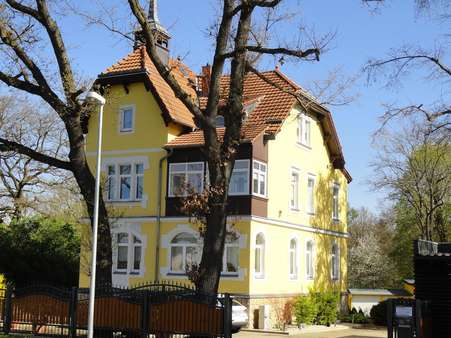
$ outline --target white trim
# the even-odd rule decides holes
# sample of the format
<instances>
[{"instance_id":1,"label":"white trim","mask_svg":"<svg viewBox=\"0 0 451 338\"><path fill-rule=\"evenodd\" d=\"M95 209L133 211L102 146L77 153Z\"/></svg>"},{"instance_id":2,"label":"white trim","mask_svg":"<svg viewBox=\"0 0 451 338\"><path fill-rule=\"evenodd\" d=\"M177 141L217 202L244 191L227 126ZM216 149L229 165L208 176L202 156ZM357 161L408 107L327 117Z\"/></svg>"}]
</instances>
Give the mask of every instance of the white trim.
<instances>
[{"instance_id":1,"label":"white trim","mask_svg":"<svg viewBox=\"0 0 451 338\"><path fill-rule=\"evenodd\" d=\"M129 154L146 153L154 153L165 152L165 150L161 148L138 148L136 149L116 150L106 151L102 151L102 156L109 155L125 155ZM86 156L90 157L92 156L96 156L97 152L86 152Z\"/></svg>"},{"instance_id":2,"label":"white trim","mask_svg":"<svg viewBox=\"0 0 451 338\"><path fill-rule=\"evenodd\" d=\"M253 159L252 162L252 173L251 177L252 181L252 195L264 198L267 198L268 194L268 163L263 162L255 159ZM264 176L264 180L265 188L264 194L259 193L260 188L258 185L258 191L256 194L254 191L254 171L255 171L260 175ZM262 164L265 168L265 172L259 169L254 169L254 163L258 163L260 167ZM258 184L260 184L260 182L259 177L257 178Z\"/></svg>"},{"instance_id":3,"label":"white trim","mask_svg":"<svg viewBox=\"0 0 451 338\"><path fill-rule=\"evenodd\" d=\"M228 216L227 221L252 221L259 222L264 224L273 225L279 226L287 228L305 231L311 233L335 236L341 238L350 238L349 233L342 232L322 229L300 224L293 223L285 221L276 220L258 216L241 215L236 215L232 216ZM135 217L110 218L112 221L116 220L132 222L156 222L157 217L153 216L146 216L140 217L139 216ZM179 217L161 217L161 222L189 222L189 218L185 216ZM85 217L80 220L84 223L89 223L89 218Z\"/></svg>"},{"instance_id":4,"label":"white trim","mask_svg":"<svg viewBox=\"0 0 451 338\"><path fill-rule=\"evenodd\" d=\"M315 242L313 238L306 238L305 243L305 256L304 254L305 260L305 276L306 280L311 281L315 279L315 275L316 251L316 247ZM311 265L312 270L312 274L310 276L308 273L308 265L309 265L307 261L307 247L308 243L312 243L312 249L311 256L312 267Z\"/></svg>"},{"instance_id":5,"label":"white trim","mask_svg":"<svg viewBox=\"0 0 451 338\"><path fill-rule=\"evenodd\" d=\"M300 169L294 166L290 166L289 177L289 194L290 194L288 203L289 205L289 210L296 213L300 211L300 193L301 191L300 187L301 177L301 173ZM292 177L294 173L297 174L297 184L296 191L297 195L295 201L297 205L293 206L291 204L291 191Z\"/></svg>"},{"instance_id":6,"label":"white trim","mask_svg":"<svg viewBox=\"0 0 451 338\"><path fill-rule=\"evenodd\" d=\"M136 105L132 104L128 105L124 105L119 108L118 126L118 130L119 134L131 134L135 132L135 128L136 110ZM123 114L125 110L131 110L132 112L132 127L129 129L122 129L123 115Z\"/></svg>"},{"instance_id":7,"label":"white trim","mask_svg":"<svg viewBox=\"0 0 451 338\"><path fill-rule=\"evenodd\" d=\"M288 274L290 282L291 281L295 281L299 280L300 269L299 268L299 256L300 258L299 251L300 248L298 236L294 235L290 235L289 240L288 245L289 243L288 250L289 256L288 260L289 264ZM294 260L295 266L295 271L293 275L291 272L291 254L292 252L291 243L294 239L295 243L295 247L294 252L295 258L294 256L295 262Z\"/></svg>"}]
</instances>

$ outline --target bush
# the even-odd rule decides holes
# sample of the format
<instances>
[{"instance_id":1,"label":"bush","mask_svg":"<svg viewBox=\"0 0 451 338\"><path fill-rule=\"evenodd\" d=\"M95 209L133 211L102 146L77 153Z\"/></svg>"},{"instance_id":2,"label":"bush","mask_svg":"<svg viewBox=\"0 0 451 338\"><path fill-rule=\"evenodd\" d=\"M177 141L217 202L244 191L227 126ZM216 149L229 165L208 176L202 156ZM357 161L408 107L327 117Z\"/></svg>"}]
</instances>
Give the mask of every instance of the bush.
<instances>
[{"instance_id":1,"label":"bush","mask_svg":"<svg viewBox=\"0 0 451 338\"><path fill-rule=\"evenodd\" d=\"M358 312L355 308L351 308L353 309L348 313L350 314L343 315L340 317L341 321L349 323L361 324L365 324L369 323L369 317L360 309Z\"/></svg>"},{"instance_id":2,"label":"bush","mask_svg":"<svg viewBox=\"0 0 451 338\"><path fill-rule=\"evenodd\" d=\"M328 326L336 322L338 313L339 293L332 291L325 292L317 293L312 294L312 297L315 301L317 308L317 314L316 318L315 323L321 325L326 325Z\"/></svg>"},{"instance_id":3,"label":"bush","mask_svg":"<svg viewBox=\"0 0 451 338\"><path fill-rule=\"evenodd\" d=\"M296 299L294 306L295 315L297 324L313 324L316 318L317 314L317 307L315 302L313 298L309 295L310 296L301 296Z\"/></svg>"},{"instance_id":4,"label":"bush","mask_svg":"<svg viewBox=\"0 0 451 338\"><path fill-rule=\"evenodd\" d=\"M381 302L380 302L372 307L370 313L371 318L374 324L386 326L387 324L387 315L388 301L390 300L385 300Z\"/></svg>"}]
</instances>

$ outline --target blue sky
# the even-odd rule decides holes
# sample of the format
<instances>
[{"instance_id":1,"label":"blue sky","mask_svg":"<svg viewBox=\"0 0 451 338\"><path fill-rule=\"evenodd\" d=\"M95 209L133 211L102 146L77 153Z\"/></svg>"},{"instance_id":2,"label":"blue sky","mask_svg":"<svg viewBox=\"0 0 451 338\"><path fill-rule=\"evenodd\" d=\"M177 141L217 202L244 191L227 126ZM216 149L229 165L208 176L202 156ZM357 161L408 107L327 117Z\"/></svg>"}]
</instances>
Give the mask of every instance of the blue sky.
<instances>
[{"instance_id":1,"label":"blue sky","mask_svg":"<svg viewBox=\"0 0 451 338\"><path fill-rule=\"evenodd\" d=\"M299 21L314 28L317 33L336 32L336 36L327 53L323 55L319 63L306 63L284 64L282 71L303 86L311 81L325 79L330 71L339 66L347 76L357 75L367 60L372 57L381 57L391 48L407 44L414 44L420 42L423 47L433 47L444 32L446 23L435 21L423 16L416 16L413 0L390 1L376 13L372 12L358 0L342 0L338 1L324 0L287 0L286 5L288 9L298 12L299 16L289 25L284 25L279 31L279 37L288 39L296 28ZM368 164L374 156L374 151L371 146L372 133L379 127L378 117L382 111L381 103L386 102L408 103L415 102L425 103L433 101L438 89L420 78L413 76L408 77L401 88L384 89L381 82L368 87L365 76L361 76L352 91L360 95L356 101L347 106L332 108L334 119L346 157L347 167L354 179L349 188L349 205L356 207L365 206L376 212L380 210L385 194L375 192L365 183L372 177L372 171ZM193 0L189 1L171 0L160 0L159 5L160 19L165 26L169 27L172 35L171 48L172 56L183 56L185 61L192 69L199 71L200 67L212 59L212 42L206 37L205 30L212 21L215 11L214 0ZM90 27L86 28L80 19L66 17L62 22L65 34L73 47L71 54L82 76L92 78L132 50L130 45L100 28ZM83 0L82 5L89 9L89 1ZM274 68L274 63L266 62L267 68ZM126 1L114 0L123 6Z\"/></svg>"}]
</instances>

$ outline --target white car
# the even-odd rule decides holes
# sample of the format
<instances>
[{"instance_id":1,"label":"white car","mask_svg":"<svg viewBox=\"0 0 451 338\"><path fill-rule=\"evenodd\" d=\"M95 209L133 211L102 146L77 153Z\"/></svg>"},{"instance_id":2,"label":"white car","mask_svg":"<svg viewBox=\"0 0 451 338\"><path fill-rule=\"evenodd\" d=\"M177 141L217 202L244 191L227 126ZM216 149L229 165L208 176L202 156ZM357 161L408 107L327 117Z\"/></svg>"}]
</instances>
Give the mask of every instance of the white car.
<instances>
[{"instance_id":1,"label":"white car","mask_svg":"<svg viewBox=\"0 0 451 338\"><path fill-rule=\"evenodd\" d=\"M236 333L240 331L242 327L244 327L248 325L248 321L249 319L247 311L247 308L240 303L236 300L232 299L232 333Z\"/></svg>"}]
</instances>

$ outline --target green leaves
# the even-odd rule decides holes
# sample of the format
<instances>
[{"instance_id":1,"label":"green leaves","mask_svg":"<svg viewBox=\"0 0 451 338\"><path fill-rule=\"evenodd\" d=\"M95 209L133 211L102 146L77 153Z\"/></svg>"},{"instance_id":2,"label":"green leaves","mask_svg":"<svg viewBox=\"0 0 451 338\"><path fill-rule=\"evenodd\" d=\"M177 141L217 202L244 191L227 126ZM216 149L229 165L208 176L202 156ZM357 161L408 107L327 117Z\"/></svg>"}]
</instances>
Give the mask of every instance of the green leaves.
<instances>
[{"instance_id":1,"label":"green leaves","mask_svg":"<svg viewBox=\"0 0 451 338\"><path fill-rule=\"evenodd\" d=\"M4 273L7 279L18 285L24 285L36 282L41 282L66 286L73 286L78 284L78 273L80 245L80 239L75 225L60 221L41 218L30 218L14 222L9 225L0 224L0 272Z\"/></svg>"}]
</instances>

